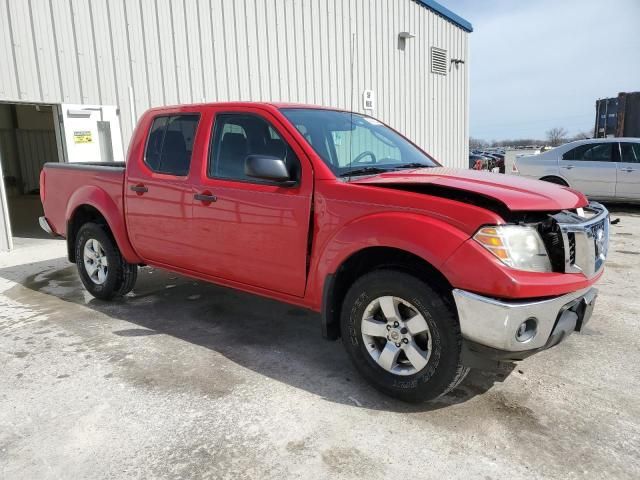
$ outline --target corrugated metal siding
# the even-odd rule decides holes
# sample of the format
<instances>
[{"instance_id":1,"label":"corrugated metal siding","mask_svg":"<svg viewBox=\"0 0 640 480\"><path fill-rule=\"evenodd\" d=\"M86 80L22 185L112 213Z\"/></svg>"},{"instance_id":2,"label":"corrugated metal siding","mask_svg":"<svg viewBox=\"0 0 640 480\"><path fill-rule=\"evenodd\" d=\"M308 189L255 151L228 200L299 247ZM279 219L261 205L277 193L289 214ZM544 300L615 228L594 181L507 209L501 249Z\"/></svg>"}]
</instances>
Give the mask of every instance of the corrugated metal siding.
<instances>
[{"instance_id":1,"label":"corrugated metal siding","mask_svg":"<svg viewBox=\"0 0 640 480\"><path fill-rule=\"evenodd\" d=\"M132 129L130 103L131 88L136 117L151 106L208 101L237 100L287 101L327 105L362 111L362 91L368 89L375 90L377 103L372 114L410 137L448 166L467 166L468 64L453 66L445 77L430 72L429 55L431 45L448 50L448 58L467 60L467 32L428 9L410 0L330 0L322 1L284 0L90 0L0 0L0 66L0 100L57 103L116 104L120 109L124 144L128 142ZM406 30L417 35L401 49L397 33ZM353 51L353 83L351 78Z\"/></svg>"}]
</instances>

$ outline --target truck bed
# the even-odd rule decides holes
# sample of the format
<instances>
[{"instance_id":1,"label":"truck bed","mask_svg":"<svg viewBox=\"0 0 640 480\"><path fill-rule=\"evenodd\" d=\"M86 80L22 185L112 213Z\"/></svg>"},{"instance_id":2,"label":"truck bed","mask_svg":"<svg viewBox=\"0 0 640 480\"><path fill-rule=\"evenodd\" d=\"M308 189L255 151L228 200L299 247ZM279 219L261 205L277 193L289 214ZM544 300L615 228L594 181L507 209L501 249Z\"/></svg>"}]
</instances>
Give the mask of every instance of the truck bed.
<instances>
[{"instance_id":1,"label":"truck bed","mask_svg":"<svg viewBox=\"0 0 640 480\"><path fill-rule=\"evenodd\" d=\"M125 170L126 162L94 162L72 163L46 162L44 166L48 168L56 168L78 170L91 170L95 167L100 170L103 170L103 167L109 169L120 169Z\"/></svg>"},{"instance_id":2,"label":"truck bed","mask_svg":"<svg viewBox=\"0 0 640 480\"><path fill-rule=\"evenodd\" d=\"M91 163L46 163L43 168L40 179L40 194L45 216L55 234L66 237L66 221L73 208L73 194L85 189L94 189L96 195L108 196L122 213L124 211L123 196L123 187L125 168L125 162L93 162ZM54 190L47 189L47 185L56 185Z\"/></svg>"}]
</instances>

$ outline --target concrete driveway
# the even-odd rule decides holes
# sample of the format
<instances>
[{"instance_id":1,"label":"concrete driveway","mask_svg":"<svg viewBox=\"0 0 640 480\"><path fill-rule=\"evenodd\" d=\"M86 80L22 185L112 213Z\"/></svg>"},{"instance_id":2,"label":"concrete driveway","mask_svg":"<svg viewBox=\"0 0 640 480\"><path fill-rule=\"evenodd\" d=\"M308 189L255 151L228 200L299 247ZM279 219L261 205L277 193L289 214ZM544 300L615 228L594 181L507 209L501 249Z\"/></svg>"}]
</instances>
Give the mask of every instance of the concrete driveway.
<instances>
[{"instance_id":1,"label":"concrete driveway","mask_svg":"<svg viewBox=\"0 0 640 480\"><path fill-rule=\"evenodd\" d=\"M512 372L499 375L473 372L461 386L436 404L405 405L376 393L353 370L339 342L321 340L318 316L303 310L149 268L141 269L137 286L128 297L108 304L91 298L82 288L74 266L65 262L63 241L48 241L0 257L0 479L57 478L368 478L640 478L640 209L617 208L611 216L621 221L612 227L612 249L594 316L583 334L572 335L564 344L520 363Z\"/></svg>"}]
</instances>

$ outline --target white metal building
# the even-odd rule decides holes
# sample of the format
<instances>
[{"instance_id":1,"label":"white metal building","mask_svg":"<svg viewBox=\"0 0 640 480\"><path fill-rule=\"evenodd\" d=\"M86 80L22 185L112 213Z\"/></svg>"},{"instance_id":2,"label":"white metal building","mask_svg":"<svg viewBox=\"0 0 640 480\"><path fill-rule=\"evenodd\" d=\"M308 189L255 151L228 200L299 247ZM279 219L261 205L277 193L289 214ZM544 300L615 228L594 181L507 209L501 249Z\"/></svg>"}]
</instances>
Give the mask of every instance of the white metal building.
<instances>
[{"instance_id":1,"label":"white metal building","mask_svg":"<svg viewBox=\"0 0 640 480\"><path fill-rule=\"evenodd\" d=\"M37 208L38 172L45 161L76 161L121 160L138 116L149 107L168 104L234 100L271 100L327 105L369 113L407 135L447 166L466 167L468 151L468 36L472 25L433 0L0 0L0 160L4 178L0 209L0 249L11 248L10 218L29 219L27 227L37 229L36 214L17 214L18 209ZM19 237L22 226L14 225L14 235Z\"/></svg>"}]
</instances>

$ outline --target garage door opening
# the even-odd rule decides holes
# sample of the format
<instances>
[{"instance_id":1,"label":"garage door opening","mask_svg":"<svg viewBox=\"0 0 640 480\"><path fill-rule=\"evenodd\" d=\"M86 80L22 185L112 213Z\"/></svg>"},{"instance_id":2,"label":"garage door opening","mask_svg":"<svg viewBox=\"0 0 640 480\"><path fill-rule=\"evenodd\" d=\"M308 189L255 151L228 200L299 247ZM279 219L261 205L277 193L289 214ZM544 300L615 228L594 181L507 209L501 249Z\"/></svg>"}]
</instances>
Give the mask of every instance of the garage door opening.
<instances>
[{"instance_id":1,"label":"garage door opening","mask_svg":"<svg viewBox=\"0 0 640 480\"><path fill-rule=\"evenodd\" d=\"M39 226L38 219L43 213L39 195L39 178L43 165L48 162L102 162L124 161L117 106L50 104L0 103L0 165L3 179L4 195L0 195L0 250L9 250L51 239Z\"/></svg>"},{"instance_id":2,"label":"garage door opening","mask_svg":"<svg viewBox=\"0 0 640 480\"><path fill-rule=\"evenodd\" d=\"M39 228L37 218L42 215L42 208L39 197L39 174L45 162L61 162L57 128L55 119L56 105L13 104L0 104L0 157L7 203L4 218L9 220L14 246L18 247L29 242L33 239L46 238L46 234Z\"/></svg>"}]
</instances>

